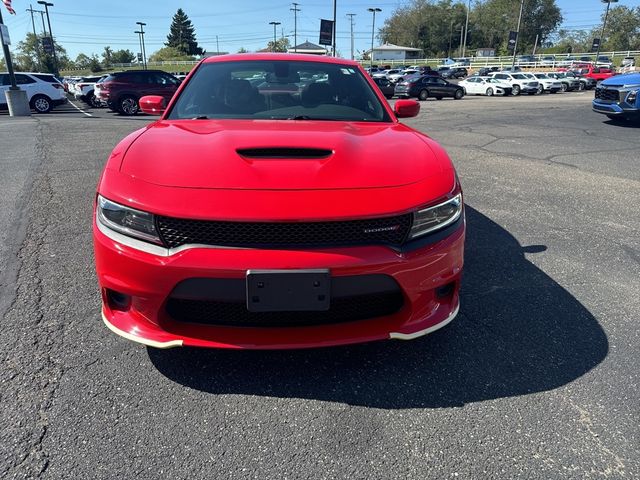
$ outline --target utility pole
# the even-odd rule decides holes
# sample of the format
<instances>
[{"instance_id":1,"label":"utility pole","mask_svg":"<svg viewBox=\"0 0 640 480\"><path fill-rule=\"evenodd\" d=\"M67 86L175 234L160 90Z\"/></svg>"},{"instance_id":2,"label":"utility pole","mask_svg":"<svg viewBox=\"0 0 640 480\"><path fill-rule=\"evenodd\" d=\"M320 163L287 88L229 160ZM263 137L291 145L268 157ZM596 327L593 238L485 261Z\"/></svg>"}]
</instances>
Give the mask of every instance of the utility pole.
<instances>
[{"instance_id":1,"label":"utility pole","mask_svg":"<svg viewBox=\"0 0 640 480\"><path fill-rule=\"evenodd\" d=\"M464 26L461 26L460 34L459 51L458 49L459 57L462 57L463 39L464 33Z\"/></svg>"},{"instance_id":2,"label":"utility pole","mask_svg":"<svg viewBox=\"0 0 640 480\"><path fill-rule=\"evenodd\" d=\"M512 72L515 65L518 42L520 34L521 21L522 17L524 2L524 0L521 0L520 10L519 15L517 27L516 39L515 40L513 56L512 61Z\"/></svg>"},{"instance_id":3,"label":"utility pole","mask_svg":"<svg viewBox=\"0 0 640 480\"><path fill-rule=\"evenodd\" d=\"M357 14L350 13L346 15L350 18L350 29L351 49L351 60L354 60L354 34L353 30L354 26L354 22L353 17Z\"/></svg>"},{"instance_id":4,"label":"utility pole","mask_svg":"<svg viewBox=\"0 0 640 480\"><path fill-rule=\"evenodd\" d=\"M218 56L220 54L219 45L218 35L216 35L216 48Z\"/></svg>"},{"instance_id":5,"label":"utility pole","mask_svg":"<svg viewBox=\"0 0 640 480\"><path fill-rule=\"evenodd\" d=\"M536 53L539 38L539 34L536 34L536 36L533 49L532 55L535 55Z\"/></svg>"},{"instance_id":6,"label":"utility pole","mask_svg":"<svg viewBox=\"0 0 640 480\"><path fill-rule=\"evenodd\" d=\"M447 58L450 58L451 56L452 39L453 31L453 24L454 22L452 18L450 25L450 33L448 50L447 54Z\"/></svg>"},{"instance_id":7,"label":"utility pole","mask_svg":"<svg viewBox=\"0 0 640 480\"><path fill-rule=\"evenodd\" d=\"M277 26L281 24L281 22L272 21L268 23L271 25L273 25L273 42L272 51L275 52L276 50L276 30Z\"/></svg>"},{"instance_id":8,"label":"utility pole","mask_svg":"<svg viewBox=\"0 0 640 480\"><path fill-rule=\"evenodd\" d=\"M464 43L462 49L462 57L465 57L466 53L466 49L468 33L469 16L470 10L470 6L471 0L468 0L468 5L466 11L466 19L464 31Z\"/></svg>"},{"instance_id":9,"label":"utility pole","mask_svg":"<svg viewBox=\"0 0 640 480\"><path fill-rule=\"evenodd\" d=\"M33 32L35 39L36 52L38 60L38 68L39 70L43 70L42 65L39 41L36 31L34 17L35 10L33 10L32 6L30 3L30 8L25 10L30 12L33 30Z\"/></svg>"},{"instance_id":10,"label":"utility pole","mask_svg":"<svg viewBox=\"0 0 640 480\"><path fill-rule=\"evenodd\" d=\"M336 57L336 34L337 28L336 29L337 22L336 24L337 17L336 19L337 5L337 0L333 0L333 33L332 31L333 48L332 53L333 51L333 57Z\"/></svg>"},{"instance_id":11,"label":"utility pole","mask_svg":"<svg viewBox=\"0 0 640 480\"><path fill-rule=\"evenodd\" d=\"M140 35L141 50L143 61L143 65L145 70L147 69L146 54L144 38L144 32L145 34L143 27L146 26L146 23L140 22L136 22L140 27L139 33Z\"/></svg>"},{"instance_id":12,"label":"utility pole","mask_svg":"<svg viewBox=\"0 0 640 480\"><path fill-rule=\"evenodd\" d=\"M56 51L55 50L55 43L53 37L50 20L48 9L49 6L54 6L54 4L52 3L41 0L39 0L37 3L45 6L45 11L47 19L47 22L49 30L49 35L51 39L51 45L53 54L54 64L54 72L57 76L59 73L59 68Z\"/></svg>"},{"instance_id":13,"label":"utility pole","mask_svg":"<svg viewBox=\"0 0 640 480\"><path fill-rule=\"evenodd\" d=\"M380 12L383 11L379 8L376 7L372 8L368 8L368 12L372 12L373 16L372 25L371 46L370 55L370 69L372 68L373 62L374 37L375 31L375 18L376 12Z\"/></svg>"},{"instance_id":14,"label":"utility pole","mask_svg":"<svg viewBox=\"0 0 640 480\"><path fill-rule=\"evenodd\" d=\"M289 9L294 12L294 52L297 53L297 12L301 11L298 7L299 3L292 3L293 7Z\"/></svg>"}]
</instances>

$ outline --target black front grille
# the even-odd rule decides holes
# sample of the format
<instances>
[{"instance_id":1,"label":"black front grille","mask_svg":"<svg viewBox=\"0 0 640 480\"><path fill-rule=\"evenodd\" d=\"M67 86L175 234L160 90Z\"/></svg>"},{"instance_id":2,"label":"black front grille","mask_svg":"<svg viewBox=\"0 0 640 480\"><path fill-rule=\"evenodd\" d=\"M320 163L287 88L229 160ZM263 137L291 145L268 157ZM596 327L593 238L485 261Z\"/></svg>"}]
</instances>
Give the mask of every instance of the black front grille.
<instances>
[{"instance_id":1,"label":"black front grille","mask_svg":"<svg viewBox=\"0 0 640 480\"><path fill-rule=\"evenodd\" d=\"M167 303L166 310L170 317L175 321L182 322L221 326L254 327L300 327L348 322L369 319L394 314L403 307L403 297L401 291L396 291L353 296L332 299L330 309L326 311L296 312L248 312L245 302L227 302L170 298Z\"/></svg>"},{"instance_id":2,"label":"black front grille","mask_svg":"<svg viewBox=\"0 0 640 480\"><path fill-rule=\"evenodd\" d=\"M406 239L412 224L412 214L364 220L321 222L245 222L211 221L172 218L159 216L157 220L158 230L163 241L169 248L174 248L187 244L198 244L237 247L256 247L267 248L290 247L372 245L376 244L401 245Z\"/></svg>"},{"instance_id":3,"label":"black front grille","mask_svg":"<svg viewBox=\"0 0 640 480\"><path fill-rule=\"evenodd\" d=\"M612 101L616 102L619 101L619 91L615 89L611 89L602 87L597 87L595 90L595 98L606 101Z\"/></svg>"}]
</instances>

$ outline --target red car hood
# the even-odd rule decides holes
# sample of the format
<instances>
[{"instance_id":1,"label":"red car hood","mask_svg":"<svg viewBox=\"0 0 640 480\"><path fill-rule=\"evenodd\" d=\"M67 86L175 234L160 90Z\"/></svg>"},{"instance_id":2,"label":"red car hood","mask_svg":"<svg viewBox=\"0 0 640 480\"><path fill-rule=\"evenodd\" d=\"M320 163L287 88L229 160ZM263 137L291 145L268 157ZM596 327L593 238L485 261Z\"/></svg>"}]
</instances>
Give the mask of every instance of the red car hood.
<instances>
[{"instance_id":1,"label":"red car hood","mask_svg":"<svg viewBox=\"0 0 640 480\"><path fill-rule=\"evenodd\" d=\"M161 186L208 189L255 190L316 190L378 188L413 184L451 169L449 159L433 141L400 124L382 123L350 123L325 121L211 120L182 120L178 121L161 121L151 124L129 147L120 167L121 173L142 181ZM281 149L275 157L263 158L237 153L244 149ZM295 149L323 149L332 152L324 158L305 158L297 153ZM287 158L279 158L282 151Z\"/></svg>"}]
</instances>

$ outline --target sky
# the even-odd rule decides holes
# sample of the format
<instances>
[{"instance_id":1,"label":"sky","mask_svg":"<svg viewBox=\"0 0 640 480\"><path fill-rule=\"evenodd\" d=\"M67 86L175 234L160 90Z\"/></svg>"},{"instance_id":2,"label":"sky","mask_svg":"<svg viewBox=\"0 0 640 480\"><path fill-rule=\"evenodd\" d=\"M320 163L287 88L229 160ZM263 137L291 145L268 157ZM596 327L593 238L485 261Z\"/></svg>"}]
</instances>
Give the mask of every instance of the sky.
<instances>
[{"instance_id":1,"label":"sky","mask_svg":"<svg viewBox=\"0 0 640 480\"><path fill-rule=\"evenodd\" d=\"M241 48L253 51L266 47L268 41L273 40L273 27L269 22L282 22L277 28L277 36L288 35L292 45L294 41L294 15L291 2L262 0L236 0L227 2L196 0L169 1L165 0L47 0L54 4L49 10L53 34L72 60L80 53L100 55L107 44L115 50L128 49L135 53L139 51L136 21L145 22L145 39L147 56L162 47L168 33L171 20L177 9L182 8L194 24L198 44L208 52L236 52ZM349 13L353 13L355 54L369 49L371 44L372 14L366 9L373 6L383 10L376 14L376 31L397 8L410 3L405 0L337 0L337 49L340 56L349 58L351 54ZM298 45L306 40L318 44L320 19L333 19L333 0L297 0L299 11L297 15L297 33ZM589 29L598 24L605 6L600 0L556 0L564 17L564 27L572 29ZM13 50L32 28L31 15L26 9L32 5L34 10L45 9L37 1L13 0L12 4L18 15L9 15L2 5L4 22L8 26ZM36 33L42 32L42 17L37 12L34 16ZM631 7L640 6L640 0L622 0L617 4ZM514 1L514 9L518 8L519 2Z\"/></svg>"}]
</instances>

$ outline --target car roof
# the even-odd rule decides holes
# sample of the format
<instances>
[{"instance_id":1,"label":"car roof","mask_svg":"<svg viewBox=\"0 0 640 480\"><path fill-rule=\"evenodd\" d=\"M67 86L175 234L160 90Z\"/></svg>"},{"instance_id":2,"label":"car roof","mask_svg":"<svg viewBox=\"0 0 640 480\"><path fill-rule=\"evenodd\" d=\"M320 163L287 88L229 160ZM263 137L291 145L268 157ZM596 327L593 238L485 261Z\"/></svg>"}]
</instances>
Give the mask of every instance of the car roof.
<instances>
[{"instance_id":1,"label":"car roof","mask_svg":"<svg viewBox=\"0 0 640 480\"><path fill-rule=\"evenodd\" d=\"M358 62L340 58L302 54L298 54L265 52L266 53L252 53L232 54L209 57L203 60L202 63L211 63L241 61L267 61L271 60L294 61L300 61L317 63L332 64L359 66Z\"/></svg>"}]
</instances>

